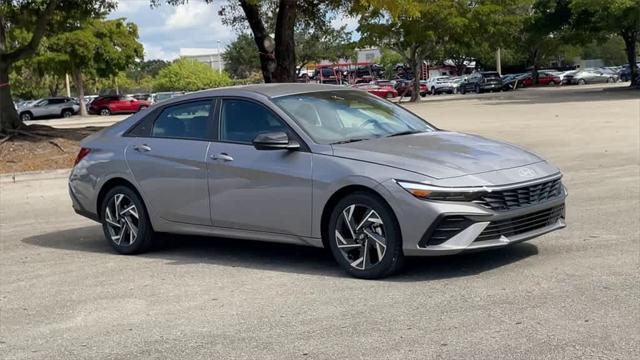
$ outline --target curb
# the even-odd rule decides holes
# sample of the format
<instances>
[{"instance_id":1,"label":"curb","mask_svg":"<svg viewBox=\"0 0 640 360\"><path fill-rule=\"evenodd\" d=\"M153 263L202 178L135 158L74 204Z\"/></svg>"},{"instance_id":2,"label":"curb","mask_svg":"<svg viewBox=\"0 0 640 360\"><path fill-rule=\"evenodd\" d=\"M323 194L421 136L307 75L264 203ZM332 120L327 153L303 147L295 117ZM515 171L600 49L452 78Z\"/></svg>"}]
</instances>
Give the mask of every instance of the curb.
<instances>
[{"instance_id":1,"label":"curb","mask_svg":"<svg viewBox=\"0 0 640 360\"><path fill-rule=\"evenodd\" d=\"M23 172L4 174L0 174L0 184L13 183L19 182L39 180L54 179L65 178L69 176L71 169L65 169L49 170L41 171Z\"/></svg>"}]
</instances>

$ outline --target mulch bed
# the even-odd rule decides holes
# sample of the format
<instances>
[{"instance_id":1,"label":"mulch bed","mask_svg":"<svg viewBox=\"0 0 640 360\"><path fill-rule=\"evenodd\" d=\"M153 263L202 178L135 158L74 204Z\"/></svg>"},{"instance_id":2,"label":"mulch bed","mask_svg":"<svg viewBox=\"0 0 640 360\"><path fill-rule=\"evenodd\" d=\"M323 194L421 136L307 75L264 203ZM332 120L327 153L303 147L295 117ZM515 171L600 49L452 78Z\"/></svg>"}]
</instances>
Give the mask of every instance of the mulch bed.
<instances>
[{"instance_id":1,"label":"mulch bed","mask_svg":"<svg viewBox=\"0 0 640 360\"><path fill-rule=\"evenodd\" d=\"M85 137L101 129L100 127L70 128L71 129L58 128L42 125L30 125L13 134L8 137L0 137L0 174L30 171L38 171L71 168L80 147L79 143Z\"/></svg>"}]
</instances>

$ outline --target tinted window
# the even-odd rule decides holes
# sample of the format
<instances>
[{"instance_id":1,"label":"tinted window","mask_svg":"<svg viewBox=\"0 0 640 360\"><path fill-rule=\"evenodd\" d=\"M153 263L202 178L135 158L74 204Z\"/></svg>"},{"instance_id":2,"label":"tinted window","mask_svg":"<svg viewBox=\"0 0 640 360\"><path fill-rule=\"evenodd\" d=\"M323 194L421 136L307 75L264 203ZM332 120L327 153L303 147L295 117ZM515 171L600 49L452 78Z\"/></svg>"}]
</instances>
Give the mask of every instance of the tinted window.
<instances>
[{"instance_id":1,"label":"tinted window","mask_svg":"<svg viewBox=\"0 0 640 360\"><path fill-rule=\"evenodd\" d=\"M220 140L227 141L245 143L252 143L253 139L260 133L278 131L286 131L286 128L281 121L274 116L270 111L263 106L253 102L242 100L233 100L224 100L220 118Z\"/></svg>"},{"instance_id":2,"label":"tinted window","mask_svg":"<svg viewBox=\"0 0 640 360\"><path fill-rule=\"evenodd\" d=\"M49 105L53 105L65 103L64 102L67 100L63 99L49 99L48 102Z\"/></svg>"},{"instance_id":3,"label":"tinted window","mask_svg":"<svg viewBox=\"0 0 640 360\"><path fill-rule=\"evenodd\" d=\"M168 107L163 110L155 121L152 130L151 135L155 137L162 137L192 139L209 140L209 130L211 107L211 101L201 101L190 103L177 105Z\"/></svg>"}]
</instances>

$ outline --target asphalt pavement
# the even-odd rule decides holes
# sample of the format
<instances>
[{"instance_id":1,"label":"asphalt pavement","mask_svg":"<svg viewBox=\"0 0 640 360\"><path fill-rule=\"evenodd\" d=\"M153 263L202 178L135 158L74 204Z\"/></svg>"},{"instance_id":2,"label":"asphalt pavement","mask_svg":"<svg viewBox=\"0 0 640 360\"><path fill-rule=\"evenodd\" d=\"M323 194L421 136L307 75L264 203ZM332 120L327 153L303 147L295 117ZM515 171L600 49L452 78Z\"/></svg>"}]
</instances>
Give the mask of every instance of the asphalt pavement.
<instances>
[{"instance_id":1,"label":"asphalt pavement","mask_svg":"<svg viewBox=\"0 0 640 360\"><path fill-rule=\"evenodd\" d=\"M64 176L34 177L15 182L0 182L0 353L4 359L123 358L243 359L633 359L640 355L640 220L640 93L608 85L564 88L546 88L470 97L434 97L409 107L441 128L474 133L519 144L544 156L563 170L569 192L566 229L504 249L456 256L411 259L402 275L378 281L357 280L344 275L328 254L320 249L237 240L173 236L163 237L156 251L140 256L115 255L97 224L73 214Z\"/></svg>"}]
</instances>

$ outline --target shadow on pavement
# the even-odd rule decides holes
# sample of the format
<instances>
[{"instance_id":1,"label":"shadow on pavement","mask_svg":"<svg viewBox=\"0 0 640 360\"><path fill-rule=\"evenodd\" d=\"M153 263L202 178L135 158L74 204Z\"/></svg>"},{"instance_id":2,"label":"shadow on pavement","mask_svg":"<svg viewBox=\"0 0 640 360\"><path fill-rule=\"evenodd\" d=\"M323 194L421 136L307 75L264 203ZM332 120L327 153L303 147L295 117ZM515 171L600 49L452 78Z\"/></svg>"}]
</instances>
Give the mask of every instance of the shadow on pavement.
<instances>
[{"instance_id":1,"label":"shadow on pavement","mask_svg":"<svg viewBox=\"0 0 640 360\"><path fill-rule=\"evenodd\" d=\"M339 268L329 253L323 249L302 246L244 240L207 237L174 235L162 235L157 240L152 251L138 256L169 261L168 265L209 264L324 276L347 277ZM390 281L410 281L433 280L471 276L516 262L539 253L537 247L529 243L521 243L506 248L481 252L441 257L423 257L407 258L404 272L385 280ZM104 238L101 227L96 225L47 233L26 238L21 241L27 244L61 250L101 253L107 256L117 256Z\"/></svg>"}]
</instances>

